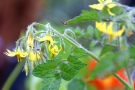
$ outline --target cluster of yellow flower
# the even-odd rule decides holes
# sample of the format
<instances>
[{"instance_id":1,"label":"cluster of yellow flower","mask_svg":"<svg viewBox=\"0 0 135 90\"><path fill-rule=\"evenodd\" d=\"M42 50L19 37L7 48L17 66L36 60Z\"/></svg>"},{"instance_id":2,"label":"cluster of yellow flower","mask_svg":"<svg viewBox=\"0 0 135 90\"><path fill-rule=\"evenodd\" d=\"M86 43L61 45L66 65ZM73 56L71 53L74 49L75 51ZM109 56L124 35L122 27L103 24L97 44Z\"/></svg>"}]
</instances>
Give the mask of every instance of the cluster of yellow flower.
<instances>
[{"instance_id":1,"label":"cluster of yellow flower","mask_svg":"<svg viewBox=\"0 0 135 90\"><path fill-rule=\"evenodd\" d=\"M14 51L11 51L7 49L7 52L5 54L8 56L12 57L16 56L18 61L18 62L24 60L22 59L26 59L26 64L25 62L24 70L26 71L26 75L28 75L29 70L31 66L32 63L32 69L34 68L34 64L37 62L44 61L46 60L44 54L43 56L43 51L39 50L37 50L35 49L36 45L34 44L36 39L34 37L32 34L28 33L28 35L26 35L27 37L25 41L26 42L27 50L24 51L21 47L20 49L20 45L19 47L18 45ZM41 42L45 42L45 43L48 48L47 48L49 52L48 56L46 57L51 59L55 56L58 55L61 50L62 49L58 49L58 46L54 44L56 43L53 39L51 35L49 33L47 34L46 35L42 37L37 39L37 41L41 43Z\"/></svg>"}]
</instances>

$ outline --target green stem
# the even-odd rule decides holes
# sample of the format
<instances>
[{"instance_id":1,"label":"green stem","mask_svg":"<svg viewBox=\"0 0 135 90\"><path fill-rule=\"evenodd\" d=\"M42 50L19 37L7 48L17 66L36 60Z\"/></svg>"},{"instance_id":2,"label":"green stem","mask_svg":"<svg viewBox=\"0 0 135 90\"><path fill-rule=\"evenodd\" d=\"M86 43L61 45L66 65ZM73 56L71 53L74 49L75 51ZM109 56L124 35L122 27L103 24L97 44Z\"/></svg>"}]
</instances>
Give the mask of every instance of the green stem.
<instances>
[{"instance_id":1,"label":"green stem","mask_svg":"<svg viewBox=\"0 0 135 90\"><path fill-rule=\"evenodd\" d=\"M23 60L23 61L17 64L15 68L6 81L3 87L2 86L2 90L10 90L10 86L11 87L15 80L18 76L22 69L25 62L25 60Z\"/></svg>"},{"instance_id":2,"label":"green stem","mask_svg":"<svg viewBox=\"0 0 135 90\"><path fill-rule=\"evenodd\" d=\"M113 74L113 76L114 76L122 83L127 87L128 87L129 90L135 90L130 86L132 85L130 85L126 82L119 76L117 74Z\"/></svg>"},{"instance_id":3,"label":"green stem","mask_svg":"<svg viewBox=\"0 0 135 90\"><path fill-rule=\"evenodd\" d=\"M128 69L128 66L126 66L126 71L129 81L130 85L133 86L133 81L130 76Z\"/></svg>"}]
</instances>

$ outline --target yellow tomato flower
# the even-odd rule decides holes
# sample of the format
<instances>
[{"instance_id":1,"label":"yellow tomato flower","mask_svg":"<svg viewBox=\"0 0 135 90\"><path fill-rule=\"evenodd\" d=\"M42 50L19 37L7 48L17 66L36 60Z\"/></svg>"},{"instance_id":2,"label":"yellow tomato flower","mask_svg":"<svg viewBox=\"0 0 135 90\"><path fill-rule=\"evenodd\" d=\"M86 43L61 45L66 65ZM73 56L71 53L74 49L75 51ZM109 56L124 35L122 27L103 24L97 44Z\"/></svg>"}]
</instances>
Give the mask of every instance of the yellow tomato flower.
<instances>
[{"instance_id":1,"label":"yellow tomato flower","mask_svg":"<svg viewBox=\"0 0 135 90\"><path fill-rule=\"evenodd\" d=\"M114 14L109 10L115 6L117 5L115 4L111 4L112 3L112 0L98 0L99 4L90 5L88 6L94 9L101 10L103 10L104 6L105 8L105 4L110 3L110 4L106 5L107 6L107 10L109 14L114 16L116 14Z\"/></svg>"},{"instance_id":2,"label":"yellow tomato flower","mask_svg":"<svg viewBox=\"0 0 135 90\"><path fill-rule=\"evenodd\" d=\"M33 52L35 51L31 51L29 54L29 60L33 62L37 61L41 59L41 55L40 57L41 53L39 51Z\"/></svg>"},{"instance_id":3,"label":"yellow tomato flower","mask_svg":"<svg viewBox=\"0 0 135 90\"><path fill-rule=\"evenodd\" d=\"M34 46L34 37L30 34L29 33L26 41L26 42L29 47L33 48Z\"/></svg>"},{"instance_id":4,"label":"yellow tomato flower","mask_svg":"<svg viewBox=\"0 0 135 90\"><path fill-rule=\"evenodd\" d=\"M55 45L55 46L51 48L49 46L49 50L51 53L51 58L52 58L57 55L58 55L61 50L60 48L59 50L57 45Z\"/></svg>"},{"instance_id":5,"label":"yellow tomato flower","mask_svg":"<svg viewBox=\"0 0 135 90\"><path fill-rule=\"evenodd\" d=\"M21 51L18 47L18 49L14 51L13 52L7 49L7 52L5 54L8 56L12 57L16 56L18 61L18 62L22 60L21 59L27 56L29 54L26 52Z\"/></svg>"},{"instance_id":6,"label":"yellow tomato flower","mask_svg":"<svg viewBox=\"0 0 135 90\"><path fill-rule=\"evenodd\" d=\"M55 41L53 41L53 39L49 34L45 36L46 37L41 38L40 37L38 41L42 42L45 41L49 43L51 45L53 45Z\"/></svg>"},{"instance_id":7,"label":"yellow tomato flower","mask_svg":"<svg viewBox=\"0 0 135 90\"><path fill-rule=\"evenodd\" d=\"M109 35L109 39L110 41L116 38L117 37L122 35L125 29L125 26L122 26L122 29L117 31L118 32L113 32L113 23L111 21L110 24L107 26L105 22L101 22L101 23L96 22L96 28L100 31L104 33Z\"/></svg>"}]
</instances>

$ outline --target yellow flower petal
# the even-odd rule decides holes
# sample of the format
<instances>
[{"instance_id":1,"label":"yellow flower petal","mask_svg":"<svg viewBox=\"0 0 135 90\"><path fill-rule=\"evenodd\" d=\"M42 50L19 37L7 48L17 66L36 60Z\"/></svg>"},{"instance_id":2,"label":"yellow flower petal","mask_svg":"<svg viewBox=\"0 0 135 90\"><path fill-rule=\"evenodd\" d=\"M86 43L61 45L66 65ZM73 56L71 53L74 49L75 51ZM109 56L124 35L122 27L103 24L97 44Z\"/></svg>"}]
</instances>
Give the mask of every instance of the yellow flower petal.
<instances>
[{"instance_id":1,"label":"yellow flower petal","mask_svg":"<svg viewBox=\"0 0 135 90\"><path fill-rule=\"evenodd\" d=\"M105 33L108 34L112 34L113 32L112 33L113 27L113 23L111 21L110 24L109 24Z\"/></svg>"},{"instance_id":2,"label":"yellow flower petal","mask_svg":"<svg viewBox=\"0 0 135 90\"><path fill-rule=\"evenodd\" d=\"M58 55L61 50L61 47L59 50L57 45L56 44L54 47L50 49L51 54L51 58L57 55Z\"/></svg>"},{"instance_id":3,"label":"yellow flower petal","mask_svg":"<svg viewBox=\"0 0 135 90\"><path fill-rule=\"evenodd\" d=\"M28 52L23 52L25 53L20 54L20 57L26 57L28 54Z\"/></svg>"},{"instance_id":4,"label":"yellow flower petal","mask_svg":"<svg viewBox=\"0 0 135 90\"><path fill-rule=\"evenodd\" d=\"M13 52L7 49L7 52L5 54L8 56L12 57L16 56L18 61L18 62L22 60L21 59L27 56L29 54L26 52L24 52L19 49L21 48L16 49L18 50L13 51Z\"/></svg>"},{"instance_id":5,"label":"yellow flower petal","mask_svg":"<svg viewBox=\"0 0 135 90\"><path fill-rule=\"evenodd\" d=\"M115 36L120 36L124 33L125 27L126 26L122 26L122 29L114 33Z\"/></svg>"},{"instance_id":6,"label":"yellow flower petal","mask_svg":"<svg viewBox=\"0 0 135 90\"><path fill-rule=\"evenodd\" d=\"M29 54L29 60L34 62L40 60L41 59L40 54L42 54L38 51L34 52L32 50Z\"/></svg>"},{"instance_id":7,"label":"yellow flower petal","mask_svg":"<svg viewBox=\"0 0 135 90\"><path fill-rule=\"evenodd\" d=\"M96 27L99 31L104 32L106 32L106 23L102 22L101 23L97 22L96 23Z\"/></svg>"},{"instance_id":8,"label":"yellow flower petal","mask_svg":"<svg viewBox=\"0 0 135 90\"><path fill-rule=\"evenodd\" d=\"M33 48L34 46L34 37L30 34L29 33L26 41L26 42L29 47Z\"/></svg>"},{"instance_id":9,"label":"yellow flower petal","mask_svg":"<svg viewBox=\"0 0 135 90\"><path fill-rule=\"evenodd\" d=\"M45 36L46 37L41 38L40 37L38 41L42 42L45 41L52 45L54 44L54 42L51 36L49 34Z\"/></svg>"},{"instance_id":10,"label":"yellow flower petal","mask_svg":"<svg viewBox=\"0 0 135 90\"><path fill-rule=\"evenodd\" d=\"M101 10L102 10L104 6L103 4L96 4L92 5L90 5L88 6L94 9Z\"/></svg>"},{"instance_id":11,"label":"yellow flower petal","mask_svg":"<svg viewBox=\"0 0 135 90\"><path fill-rule=\"evenodd\" d=\"M12 57L16 56L16 53L15 52L11 52L11 51L7 49L7 52L5 54L8 56Z\"/></svg>"}]
</instances>

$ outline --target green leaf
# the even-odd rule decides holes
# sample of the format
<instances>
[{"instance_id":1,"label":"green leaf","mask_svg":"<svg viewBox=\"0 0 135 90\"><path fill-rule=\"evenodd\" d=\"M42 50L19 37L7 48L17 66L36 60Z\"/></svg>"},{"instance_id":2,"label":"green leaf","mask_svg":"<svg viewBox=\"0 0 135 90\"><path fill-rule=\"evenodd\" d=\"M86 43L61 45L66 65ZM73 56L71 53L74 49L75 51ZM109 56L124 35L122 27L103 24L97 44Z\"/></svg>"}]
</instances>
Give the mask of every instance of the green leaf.
<instances>
[{"instance_id":1,"label":"green leaf","mask_svg":"<svg viewBox=\"0 0 135 90\"><path fill-rule=\"evenodd\" d=\"M43 81L42 85L41 90L59 90L60 85L61 81L61 77L57 74L54 73L56 72L50 72L46 74L43 80Z\"/></svg>"},{"instance_id":2,"label":"green leaf","mask_svg":"<svg viewBox=\"0 0 135 90\"><path fill-rule=\"evenodd\" d=\"M116 46L106 45L102 48L102 49L100 53L100 57L101 56L110 51L115 50L116 50Z\"/></svg>"},{"instance_id":3,"label":"green leaf","mask_svg":"<svg viewBox=\"0 0 135 90\"><path fill-rule=\"evenodd\" d=\"M85 85L83 81L79 79L73 79L68 85L67 89L70 90L85 90Z\"/></svg>"},{"instance_id":4,"label":"green leaf","mask_svg":"<svg viewBox=\"0 0 135 90\"><path fill-rule=\"evenodd\" d=\"M71 67L68 63L68 61L64 61L60 63L59 67L61 71L61 73L60 73L62 78L65 80L70 80L76 75L78 71Z\"/></svg>"},{"instance_id":5,"label":"green leaf","mask_svg":"<svg viewBox=\"0 0 135 90\"><path fill-rule=\"evenodd\" d=\"M119 6L116 6L112 8L111 7L110 11L115 14L118 15L122 13L123 12L123 8Z\"/></svg>"},{"instance_id":6,"label":"green leaf","mask_svg":"<svg viewBox=\"0 0 135 90\"><path fill-rule=\"evenodd\" d=\"M71 19L68 21L64 22L66 25L79 23L82 22L93 20L97 21L98 19L99 21L99 16L97 11L93 9L89 10L91 11L83 10L82 9L82 13L78 16L74 17L76 18Z\"/></svg>"},{"instance_id":7,"label":"green leaf","mask_svg":"<svg viewBox=\"0 0 135 90\"><path fill-rule=\"evenodd\" d=\"M42 64L40 64L34 68L33 73L33 75L38 77L43 78L49 71L54 70L57 66L57 62L54 60L48 60L46 63Z\"/></svg>"},{"instance_id":8,"label":"green leaf","mask_svg":"<svg viewBox=\"0 0 135 90\"><path fill-rule=\"evenodd\" d=\"M86 64L82 62L75 57L71 55L70 55L67 60L71 66L72 67L77 70L79 70L85 66L86 66Z\"/></svg>"},{"instance_id":9,"label":"green leaf","mask_svg":"<svg viewBox=\"0 0 135 90\"><path fill-rule=\"evenodd\" d=\"M74 48L74 49L71 54L71 55L77 57L75 58L80 58L86 56L90 55L89 54L81 48L76 48L78 47Z\"/></svg>"}]
</instances>

